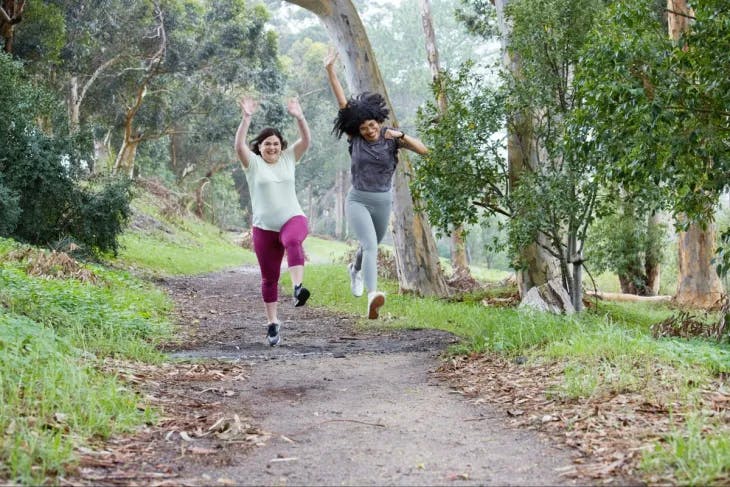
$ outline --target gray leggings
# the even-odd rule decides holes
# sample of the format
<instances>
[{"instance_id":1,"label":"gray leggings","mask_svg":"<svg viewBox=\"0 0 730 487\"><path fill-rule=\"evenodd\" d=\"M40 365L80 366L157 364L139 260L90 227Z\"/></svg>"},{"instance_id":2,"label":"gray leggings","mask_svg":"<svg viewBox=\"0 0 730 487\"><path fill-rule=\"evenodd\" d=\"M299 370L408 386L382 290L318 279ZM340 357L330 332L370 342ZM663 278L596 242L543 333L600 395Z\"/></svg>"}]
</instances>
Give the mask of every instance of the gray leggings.
<instances>
[{"instance_id":1,"label":"gray leggings","mask_svg":"<svg viewBox=\"0 0 730 487\"><path fill-rule=\"evenodd\" d=\"M362 269L365 287L370 292L377 291L377 253L378 245L383 238L388 226L392 202L392 192L372 192L362 191L351 188L346 199L346 212L350 228L354 231L360 243L354 264L356 270Z\"/></svg>"}]
</instances>

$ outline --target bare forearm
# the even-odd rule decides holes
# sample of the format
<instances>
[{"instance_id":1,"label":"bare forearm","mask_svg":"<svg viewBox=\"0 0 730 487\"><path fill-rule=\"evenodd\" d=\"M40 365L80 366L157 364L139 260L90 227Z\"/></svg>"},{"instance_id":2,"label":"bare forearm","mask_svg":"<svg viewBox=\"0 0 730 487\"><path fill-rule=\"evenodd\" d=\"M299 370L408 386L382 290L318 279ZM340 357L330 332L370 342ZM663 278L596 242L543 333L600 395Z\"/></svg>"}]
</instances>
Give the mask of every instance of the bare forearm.
<instances>
[{"instance_id":1,"label":"bare forearm","mask_svg":"<svg viewBox=\"0 0 730 487\"><path fill-rule=\"evenodd\" d=\"M299 116L301 117L296 117L300 138L296 141L294 145L295 159L298 160L300 159L309 146L311 142L311 136L309 127L307 122L304 116Z\"/></svg>"},{"instance_id":2,"label":"bare forearm","mask_svg":"<svg viewBox=\"0 0 730 487\"><path fill-rule=\"evenodd\" d=\"M412 151L420 155L424 155L428 153L428 149L422 141L416 137L410 136L404 133L403 137L401 139L401 143L403 147Z\"/></svg>"},{"instance_id":3,"label":"bare forearm","mask_svg":"<svg viewBox=\"0 0 730 487\"><path fill-rule=\"evenodd\" d=\"M329 82L338 104L339 108L344 108L347 104L347 99L345 95L344 91L337 77L334 66L328 66L326 69L327 75Z\"/></svg>"},{"instance_id":4,"label":"bare forearm","mask_svg":"<svg viewBox=\"0 0 730 487\"><path fill-rule=\"evenodd\" d=\"M237 130L235 138L234 146L238 157L244 167L248 167L249 161L249 150L246 144L246 140L251 121L251 116L244 114Z\"/></svg>"}]
</instances>

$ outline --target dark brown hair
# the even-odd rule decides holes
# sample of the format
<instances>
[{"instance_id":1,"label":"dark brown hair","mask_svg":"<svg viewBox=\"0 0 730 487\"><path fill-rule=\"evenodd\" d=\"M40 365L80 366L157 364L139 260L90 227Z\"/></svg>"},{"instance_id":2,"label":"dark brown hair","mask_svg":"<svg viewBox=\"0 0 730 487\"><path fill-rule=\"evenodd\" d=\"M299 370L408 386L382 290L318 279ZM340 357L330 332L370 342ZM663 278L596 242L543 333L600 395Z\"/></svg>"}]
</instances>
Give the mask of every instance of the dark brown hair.
<instances>
[{"instance_id":1,"label":"dark brown hair","mask_svg":"<svg viewBox=\"0 0 730 487\"><path fill-rule=\"evenodd\" d=\"M286 141L283 137L279 130L270 127L266 127L260 131L258 135L251 141L250 146L251 150L257 155L261 155L259 147L260 143L267 138L271 136L275 136L279 139L281 143L282 151L286 149L288 145Z\"/></svg>"}]
</instances>

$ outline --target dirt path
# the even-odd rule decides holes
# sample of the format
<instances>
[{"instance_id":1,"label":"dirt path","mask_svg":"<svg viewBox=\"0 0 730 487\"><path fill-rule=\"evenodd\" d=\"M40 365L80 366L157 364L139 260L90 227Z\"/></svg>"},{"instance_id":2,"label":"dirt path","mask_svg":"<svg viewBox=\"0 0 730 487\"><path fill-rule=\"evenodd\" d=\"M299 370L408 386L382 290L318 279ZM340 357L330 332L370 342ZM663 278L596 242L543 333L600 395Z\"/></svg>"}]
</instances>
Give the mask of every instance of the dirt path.
<instances>
[{"instance_id":1,"label":"dirt path","mask_svg":"<svg viewBox=\"0 0 730 487\"><path fill-rule=\"evenodd\" d=\"M131 437L112 439L94 451L84 452L76 475L63 480L70 485L566 485L587 483L559 476L572 464L571 449L562 449L535 431L507 427L506 413L483 400L467 399L434 373L440 362L439 354L457 339L444 332L421 330L383 332L358 330L356 317L317 309L316 288L308 306L293 309L285 291L281 299L282 345L271 349L265 342L265 321L259 294L259 276L256 268L243 268L208 275L165 280L160 283L175 300L186 335L169 353L173 363L158 367L111 363L110 368L145 392L147 399L163 411L163 419Z\"/></svg>"},{"instance_id":2,"label":"dirt path","mask_svg":"<svg viewBox=\"0 0 730 487\"><path fill-rule=\"evenodd\" d=\"M439 364L438 354L456 339L448 334L434 331L364 332L356 330L356 317L338 315L316 308L316 289L310 303L313 307L291 308L285 291L281 302L282 346L272 348L265 344L265 321L258 291L258 276L256 268L245 268L197 277L173 279L164 282L181 310L183 320L199 330L183 348L171 352L171 357L233 361L246 367L247 379L226 384L226 407L246 412L264 439L254 447L237 449L233 443L212 456L182 455L174 459L175 478L184 484L283 485L554 485L570 483L558 475L560 468L571 464L570 452L552 446L535 432L505 428L504 415L486 404L471 404L431 373Z\"/></svg>"}]
</instances>

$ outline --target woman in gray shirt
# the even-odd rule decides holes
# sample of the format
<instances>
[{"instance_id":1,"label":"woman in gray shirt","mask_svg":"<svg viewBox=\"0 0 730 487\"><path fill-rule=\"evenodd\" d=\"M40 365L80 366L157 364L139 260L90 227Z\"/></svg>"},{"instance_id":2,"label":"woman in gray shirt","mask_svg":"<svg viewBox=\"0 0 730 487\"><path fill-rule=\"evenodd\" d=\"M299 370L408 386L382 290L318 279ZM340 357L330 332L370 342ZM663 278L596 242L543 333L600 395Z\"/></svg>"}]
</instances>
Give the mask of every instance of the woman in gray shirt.
<instances>
[{"instance_id":1,"label":"woman in gray shirt","mask_svg":"<svg viewBox=\"0 0 730 487\"><path fill-rule=\"evenodd\" d=\"M373 319L379 317L379 310L385 302L385 294L377 290L377 248L387 229L392 203L391 186L398 159L398 148L404 148L422 155L428 151L424 144L417 138L407 135L403 131L383 125L389 114L384 97L377 93L364 92L348 100L336 75L334 64L338 55L332 47L324 61L327 76L339 107L333 130L339 139L343 134L347 135L351 160L351 187L346 199L346 211L349 224L357 236L360 244L354 261L348 265L353 296L363 295L363 282L368 291L368 318Z\"/></svg>"}]
</instances>

